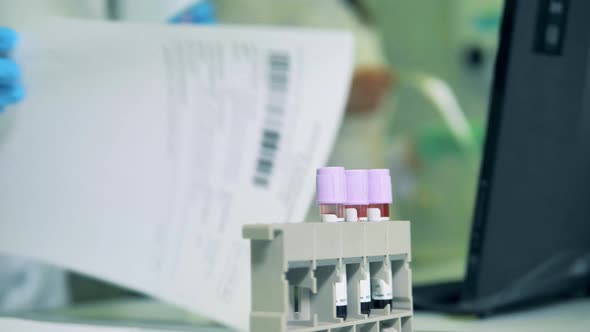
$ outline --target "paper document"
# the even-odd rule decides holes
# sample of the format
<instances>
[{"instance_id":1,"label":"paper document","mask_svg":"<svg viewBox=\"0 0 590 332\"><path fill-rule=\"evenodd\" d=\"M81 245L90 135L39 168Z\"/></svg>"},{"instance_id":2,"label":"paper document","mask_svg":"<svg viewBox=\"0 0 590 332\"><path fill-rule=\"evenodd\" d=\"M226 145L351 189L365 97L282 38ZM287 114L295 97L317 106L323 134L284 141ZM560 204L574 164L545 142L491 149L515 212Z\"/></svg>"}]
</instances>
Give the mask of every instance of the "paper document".
<instances>
[{"instance_id":1,"label":"paper document","mask_svg":"<svg viewBox=\"0 0 590 332\"><path fill-rule=\"evenodd\" d=\"M248 223L302 221L312 198L316 168L325 164L340 124L351 77L353 58L353 39L348 33L332 31L210 26L205 27L128 24L56 20L22 33L16 60L22 65L27 94L25 101L2 116L5 123L0 138L0 252L33 257L139 290L241 330L247 330L250 305L249 245L241 236L241 226Z\"/></svg>"}]
</instances>

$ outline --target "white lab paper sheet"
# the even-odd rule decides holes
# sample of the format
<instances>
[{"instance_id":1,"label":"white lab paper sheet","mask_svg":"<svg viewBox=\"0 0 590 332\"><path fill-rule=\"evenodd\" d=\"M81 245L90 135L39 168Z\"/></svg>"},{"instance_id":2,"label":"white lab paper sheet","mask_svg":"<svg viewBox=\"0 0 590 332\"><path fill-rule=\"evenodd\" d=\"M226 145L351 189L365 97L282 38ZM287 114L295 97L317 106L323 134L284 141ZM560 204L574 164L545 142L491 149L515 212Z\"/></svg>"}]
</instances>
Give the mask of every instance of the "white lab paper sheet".
<instances>
[{"instance_id":1,"label":"white lab paper sheet","mask_svg":"<svg viewBox=\"0 0 590 332\"><path fill-rule=\"evenodd\" d=\"M349 33L330 31L212 26L208 27L151 25L55 20L23 32L16 59L23 67L27 99L4 115L7 123L0 135L0 252L32 257L139 290L241 330L247 330L250 304L249 250L247 241L241 239L241 226L248 223L302 221L313 196L315 168L325 164L340 124L351 77L353 58L353 41Z\"/></svg>"}]
</instances>

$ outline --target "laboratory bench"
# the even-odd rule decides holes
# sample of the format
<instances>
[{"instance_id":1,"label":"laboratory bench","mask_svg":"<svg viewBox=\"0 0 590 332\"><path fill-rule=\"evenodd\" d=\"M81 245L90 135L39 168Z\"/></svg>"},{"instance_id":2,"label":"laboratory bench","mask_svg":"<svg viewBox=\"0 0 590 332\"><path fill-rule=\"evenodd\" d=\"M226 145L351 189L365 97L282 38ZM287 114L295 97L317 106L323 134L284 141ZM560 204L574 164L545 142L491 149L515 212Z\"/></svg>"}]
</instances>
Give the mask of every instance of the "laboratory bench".
<instances>
[{"instance_id":1,"label":"laboratory bench","mask_svg":"<svg viewBox=\"0 0 590 332\"><path fill-rule=\"evenodd\" d=\"M415 312L414 319L414 326L416 331L479 332L535 332L544 331L581 332L590 330L590 298L581 298L495 316L485 319L479 319L469 316L451 316L437 313ZM32 319L119 326L143 327L147 329L181 331L210 332L230 332L227 328L220 326L211 321L164 303L147 299L127 299L123 300L112 300L76 305L66 309L30 314L23 317Z\"/></svg>"}]
</instances>

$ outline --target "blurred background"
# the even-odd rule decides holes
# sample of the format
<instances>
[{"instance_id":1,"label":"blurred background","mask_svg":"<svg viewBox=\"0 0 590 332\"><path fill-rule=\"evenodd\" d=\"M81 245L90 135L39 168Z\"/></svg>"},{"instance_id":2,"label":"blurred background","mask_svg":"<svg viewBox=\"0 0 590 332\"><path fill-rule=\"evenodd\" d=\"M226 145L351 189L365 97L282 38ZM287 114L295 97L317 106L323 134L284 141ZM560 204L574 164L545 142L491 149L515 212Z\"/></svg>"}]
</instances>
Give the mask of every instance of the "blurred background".
<instances>
[{"instance_id":1,"label":"blurred background","mask_svg":"<svg viewBox=\"0 0 590 332\"><path fill-rule=\"evenodd\" d=\"M368 114L347 114L333 157L333 164L342 164L347 167L385 167L391 170L394 194L393 212L396 219L412 220L414 283L461 278L464 272L475 192L487 115L488 95L490 90L503 0L454 0L386 1L372 0L367 2L374 19L374 30L378 35L387 66L393 71L394 82L375 111Z\"/></svg>"},{"instance_id":2,"label":"blurred background","mask_svg":"<svg viewBox=\"0 0 590 332\"><path fill-rule=\"evenodd\" d=\"M345 118L330 163L351 168L390 168L394 187L393 218L412 220L414 283L461 278L463 273L487 113L487 108L503 2L499 0L322 0L211 0L199 15L206 15L205 23L253 24L346 29L353 32L357 41L356 68ZM192 23L190 12L181 12L173 18L161 16L171 7L189 6L197 1L115 1L0 1L0 25L22 24L49 15L146 22ZM109 298L140 295L79 275L69 273L67 281L72 300L77 303ZM20 14L7 16L8 9Z\"/></svg>"}]
</instances>

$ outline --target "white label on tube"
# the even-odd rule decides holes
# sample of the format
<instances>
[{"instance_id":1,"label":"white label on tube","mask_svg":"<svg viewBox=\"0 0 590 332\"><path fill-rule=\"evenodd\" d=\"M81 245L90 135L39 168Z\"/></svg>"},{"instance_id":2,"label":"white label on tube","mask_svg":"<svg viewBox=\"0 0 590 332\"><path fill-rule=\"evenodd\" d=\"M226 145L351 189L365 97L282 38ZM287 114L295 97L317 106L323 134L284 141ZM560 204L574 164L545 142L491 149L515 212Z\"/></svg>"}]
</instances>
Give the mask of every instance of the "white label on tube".
<instances>
[{"instance_id":1,"label":"white label on tube","mask_svg":"<svg viewBox=\"0 0 590 332\"><path fill-rule=\"evenodd\" d=\"M346 208L345 211L345 221L350 222L355 222L359 221L358 218L357 209L355 208Z\"/></svg>"},{"instance_id":2,"label":"white label on tube","mask_svg":"<svg viewBox=\"0 0 590 332\"><path fill-rule=\"evenodd\" d=\"M384 264L384 268L387 275L386 280L380 279L371 279L372 293L372 298L375 300L390 300L393 298L392 283L393 283L391 267L387 260Z\"/></svg>"},{"instance_id":3,"label":"white label on tube","mask_svg":"<svg viewBox=\"0 0 590 332\"><path fill-rule=\"evenodd\" d=\"M359 290L360 292L360 302L363 303L370 302L371 300L370 280L360 280Z\"/></svg>"},{"instance_id":4,"label":"white label on tube","mask_svg":"<svg viewBox=\"0 0 590 332\"><path fill-rule=\"evenodd\" d=\"M382 219L381 214L381 210L378 208L368 208L367 210L368 220L371 221L381 221Z\"/></svg>"},{"instance_id":5,"label":"white label on tube","mask_svg":"<svg viewBox=\"0 0 590 332\"><path fill-rule=\"evenodd\" d=\"M339 281L335 283L335 302L336 306L343 306L348 304L347 299L347 284L346 269L344 268L339 271L338 272L338 277Z\"/></svg>"},{"instance_id":6,"label":"white label on tube","mask_svg":"<svg viewBox=\"0 0 590 332\"><path fill-rule=\"evenodd\" d=\"M390 300L393 298L392 293L392 288L390 284L381 279L373 279L371 280L372 292L372 298L375 300Z\"/></svg>"}]
</instances>

